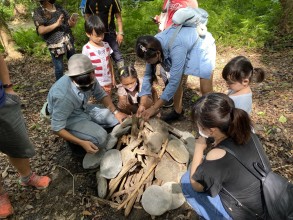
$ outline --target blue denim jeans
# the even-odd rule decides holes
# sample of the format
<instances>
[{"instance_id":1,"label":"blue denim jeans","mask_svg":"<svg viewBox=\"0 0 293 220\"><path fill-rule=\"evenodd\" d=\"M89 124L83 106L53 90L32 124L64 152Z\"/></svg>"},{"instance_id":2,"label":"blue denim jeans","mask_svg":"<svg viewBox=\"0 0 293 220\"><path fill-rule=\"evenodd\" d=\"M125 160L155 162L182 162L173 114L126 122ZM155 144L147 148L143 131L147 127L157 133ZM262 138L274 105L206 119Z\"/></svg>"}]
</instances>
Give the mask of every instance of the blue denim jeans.
<instances>
[{"instance_id":1,"label":"blue denim jeans","mask_svg":"<svg viewBox=\"0 0 293 220\"><path fill-rule=\"evenodd\" d=\"M220 199L219 195L213 198L206 193L202 192L196 192L192 187L190 181L190 171L188 171L182 176L181 181L181 183L182 191L186 199L188 204L194 209L201 219L212 220L228 220L232 219L229 215L224 208Z\"/></svg>"},{"instance_id":2,"label":"blue denim jeans","mask_svg":"<svg viewBox=\"0 0 293 220\"><path fill-rule=\"evenodd\" d=\"M73 135L83 140L87 140L90 141L96 145L100 147L105 148L107 143L107 138L108 134L106 130L103 128L108 128L113 127L119 123L119 122L115 117L108 109L102 108L100 106L96 105L90 105L88 108L88 112L91 118L91 120L84 119L76 123L71 124L68 126L66 126L66 130Z\"/></svg>"},{"instance_id":3,"label":"blue denim jeans","mask_svg":"<svg viewBox=\"0 0 293 220\"><path fill-rule=\"evenodd\" d=\"M65 54L57 56L59 57L55 57L55 55L50 52L52 59L53 65L54 65L56 81L62 77L64 72L64 68L63 57ZM74 46L71 50L67 51L66 56L68 60L72 55L76 54L75 53L75 49Z\"/></svg>"},{"instance_id":4,"label":"blue denim jeans","mask_svg":"<svg viewBox=\"0 0 293 220\"><path fill-rule=\"evenodd\" d=\"M112 52L111 56L115 62L116 63L124 60L123 59L123 58L119 48L119 46L116 40L116 36L117 37L115 33L105 33L104 37L104 41L108 43L112 49L113 50L113 54Z\"/></svg>"}]
</instances>

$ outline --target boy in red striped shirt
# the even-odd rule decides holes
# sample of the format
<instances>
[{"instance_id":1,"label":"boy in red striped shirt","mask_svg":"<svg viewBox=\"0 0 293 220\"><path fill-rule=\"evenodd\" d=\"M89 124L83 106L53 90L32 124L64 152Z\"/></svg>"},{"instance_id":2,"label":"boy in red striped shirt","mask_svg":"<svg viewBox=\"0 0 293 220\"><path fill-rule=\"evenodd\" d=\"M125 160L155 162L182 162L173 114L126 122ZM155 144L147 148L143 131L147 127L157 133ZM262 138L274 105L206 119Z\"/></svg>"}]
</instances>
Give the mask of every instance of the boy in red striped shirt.
<instances>
[{"instance_id":1,"label":"boy in red striped shirt","mask_svg":"<svg viewBox=\"0 0 293 220\"><path fill-rule=\"evenodd\" d=\"M90 15L85 22L85 32L89 39L89 42L83 46L82 53L83 54L89 57L93 65L96 66L95 73L96 78L100 84L110 97L111 95L112 87L116 84L115 80L114 71L111 58L110 56L113 51L107 42L103 42L104 34L106 30L104 25L100 18L96 15Z\"/></svg>"}]
</instances>

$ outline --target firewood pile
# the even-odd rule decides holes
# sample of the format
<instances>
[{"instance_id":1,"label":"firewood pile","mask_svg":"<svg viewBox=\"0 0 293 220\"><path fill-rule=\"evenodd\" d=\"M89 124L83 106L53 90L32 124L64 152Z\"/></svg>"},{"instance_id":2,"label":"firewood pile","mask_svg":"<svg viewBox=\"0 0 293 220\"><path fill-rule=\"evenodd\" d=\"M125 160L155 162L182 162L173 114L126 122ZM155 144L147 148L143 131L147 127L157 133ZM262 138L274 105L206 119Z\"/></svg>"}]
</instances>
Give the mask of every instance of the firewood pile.
<instances>
[{"instance_id":1,"label":"firewood pile","mask_svg":"<svg viewBox=\"0 0 293 220\"><path fill-rule=\"evenodd\" d=\"M186 172L191 153L187 146L192 147L192 135L189 136L189 141L186 140L180 132L161 120L157 119L152 119L148 122L140 121L134 117L132 120L132 125L131 132L122 136L118 141L116 149L109 150L104 155L100 165L100 169L97 173L97 185L99 200L111 205L119 210L124 209L125 216L128 216L133 207L141 205L148 213L154 216L158 216L169 210L178 208L183 204L185 200L180 187L180 178Z\"/></svg>"}]
</instances>

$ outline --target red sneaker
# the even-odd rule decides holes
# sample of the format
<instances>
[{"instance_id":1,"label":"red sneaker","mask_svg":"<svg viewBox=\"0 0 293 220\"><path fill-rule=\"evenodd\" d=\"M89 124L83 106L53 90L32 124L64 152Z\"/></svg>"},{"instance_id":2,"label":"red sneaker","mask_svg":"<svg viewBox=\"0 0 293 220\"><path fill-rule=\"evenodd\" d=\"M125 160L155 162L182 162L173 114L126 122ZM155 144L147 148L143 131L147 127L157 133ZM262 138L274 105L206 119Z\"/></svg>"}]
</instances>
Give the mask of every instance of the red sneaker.
<instances>
[{"instance_id":1,"label":"red sneaker","mask_svg":"<svg viewBox=\"0 0 293 220\"><path fill-rule=\"evenodd\" d=\"M13 208L10 202L8 195L8 193L5 193L0 195L0 219L2 219L6 218L11 215L13 214Z\"/></svg>"},{"instance_id":2,"label":"red sneaker","mask_svg":"<svg viewBox=\"0 0 293 220\"><path fill-rule=\"evenodd\" d=\"M50 182L51 182L51 179L49 177L45 176L38 176L37 174L33 173L30 178L28 182L24 182L20 180L22 179L19 180L19 184L23 186L33 186L37 188L38 189L44 189L48 187Z\"/></svg>"}]
</instances>

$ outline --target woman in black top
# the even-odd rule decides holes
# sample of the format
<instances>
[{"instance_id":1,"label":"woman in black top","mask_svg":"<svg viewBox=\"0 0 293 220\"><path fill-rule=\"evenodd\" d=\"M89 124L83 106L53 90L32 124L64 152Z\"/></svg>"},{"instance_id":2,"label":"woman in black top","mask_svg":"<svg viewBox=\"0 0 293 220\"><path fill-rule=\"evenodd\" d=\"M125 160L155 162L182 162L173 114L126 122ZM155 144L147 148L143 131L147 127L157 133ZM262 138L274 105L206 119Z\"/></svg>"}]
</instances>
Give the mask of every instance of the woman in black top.
<instances>
[{"instance_id":1,"label":"woman in black top","mask_svg":"<svg viewBox=\"0 0 293 220\"><path fill-rule=\"evenodd\" d=\"M74 43L74 39L70 28L76 25L77 20L77 16L71 16L59 5L55 4L55 0L39 0L40 6L34 12L33 17L37 32L46 42L50 52L54 66L56 79L57 80L63 76L64 69L63 60L63 55L67 55L68 60L75 52Z\"/></svg>"},{"instance_id":2,"label":"woman in black top","mask_svg":"<svg viewBox=\"0 0 293 220\"><path fill-rule=\"evenodd\" d=\"M244 205L260 216L264 216L264 208L265 204L261 192L261 185L260 181L238 162L236 158L224 150L223 147L229 148L244 161L247 166L253 169L253 162L261 162L256 149L255 144L261 144L253 142L252 135L258 140L256 136L251 130L252 127L250 118L246 112L240 109L235 108L232 100L227 95L219 93L211 93L200 98L196 103L193 109L193 118L198 127L201 136L196 140L194 154L190 172L185 173L181 180L182 189L187 201L198 214L200 216L205 219L256 219L250 212L241 207L237 206L235 200L231 198L223 188L227 190ZM208 152L205 158L203 153L207 146L205 139L212 136L215 140L213 149ZM265 164L269 164L268 159ZM260 152L265 155L264 151Z\"/></svg>"}]
</instances>

